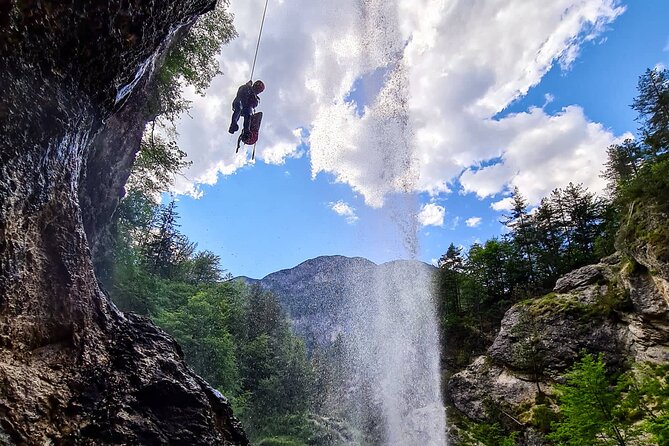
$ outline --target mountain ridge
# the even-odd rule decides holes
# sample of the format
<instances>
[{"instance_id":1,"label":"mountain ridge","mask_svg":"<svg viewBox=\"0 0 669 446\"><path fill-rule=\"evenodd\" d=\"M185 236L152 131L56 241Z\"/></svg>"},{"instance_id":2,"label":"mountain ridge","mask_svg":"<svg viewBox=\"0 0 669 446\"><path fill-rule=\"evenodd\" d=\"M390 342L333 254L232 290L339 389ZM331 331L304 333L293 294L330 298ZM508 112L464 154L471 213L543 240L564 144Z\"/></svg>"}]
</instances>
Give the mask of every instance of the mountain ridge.
<instances>
[{"instance_id":1,"label":"mountain ridge","mask_svg":"<svg viewBox=\"0 0 669 446\"><path fill-rule=\"evenodd\" d=\"M357 256L351 257L340 255L324 255L305 260L292 268L287 268L268 274L261 279L238 276L234 280L241 280L250 285L257 284L264 289L274 293L291 320L296 333L305 339L309 348L319 345L326 345L334 341L341 332L347 329L350 320L351 298L348 285L357 281L364 281L368 287L373 284L373 277L402 263L423 265L426 270L436 271L435 267L419 260L399 259L378 264L366 258Z\"/></svg>"}]
</instances>

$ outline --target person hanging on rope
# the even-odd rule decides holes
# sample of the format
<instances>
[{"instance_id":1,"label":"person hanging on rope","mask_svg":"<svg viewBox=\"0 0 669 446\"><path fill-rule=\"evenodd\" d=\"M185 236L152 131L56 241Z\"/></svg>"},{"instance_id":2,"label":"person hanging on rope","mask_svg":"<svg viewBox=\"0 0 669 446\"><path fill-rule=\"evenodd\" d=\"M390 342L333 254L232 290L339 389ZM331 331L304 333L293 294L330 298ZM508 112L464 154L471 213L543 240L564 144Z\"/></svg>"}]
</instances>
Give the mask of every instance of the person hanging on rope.
<instances>
[{"instance_id":1,"label":"person hanging on rope","mask_svg":"<svg viewBox=\"0 0 669 446\"><path fill-rule=\"evenodd\" d=\"M238 88L237 94L232 103L232 109L233 111L231 124L229 128L229 133L233 134L239 129L238 122L241 115L243 118L243 130L241 136L242 140L246 139L250 130L250 118L253 111L258 105L260 99L258 95L265 90L265 84L260 80L253 82L251 80Z\"/></svg>"}]
</instances>

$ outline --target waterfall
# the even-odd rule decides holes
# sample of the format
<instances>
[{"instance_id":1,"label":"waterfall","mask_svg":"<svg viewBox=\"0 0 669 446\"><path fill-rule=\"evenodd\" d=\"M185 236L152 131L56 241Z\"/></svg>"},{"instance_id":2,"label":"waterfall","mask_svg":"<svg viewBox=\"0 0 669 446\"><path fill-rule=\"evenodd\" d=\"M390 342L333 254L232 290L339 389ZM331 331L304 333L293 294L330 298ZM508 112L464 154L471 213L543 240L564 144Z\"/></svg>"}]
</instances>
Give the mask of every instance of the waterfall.
<instances>
[{"instance_id":1,"label":"waterfall","mask_svg":"<svg viewBox=\"0 0 669 446\"><path fill-rule=\"evenodd\" d=\"M387 445L418 446L446 445L445 433L446 423L440 386L439 337L433 294L433 271L421 262L408 260L391 262L380 266L372 278L351 274L348 280L348 291L352 296L351 325L345 339L349 362L348 368L353 386L352 397L356 406L352 422L362 434L369 434L370 417L380 433L373 443ZM365 444L371 441L360 437L355 444Z\"/></svg>"}]
</instances>

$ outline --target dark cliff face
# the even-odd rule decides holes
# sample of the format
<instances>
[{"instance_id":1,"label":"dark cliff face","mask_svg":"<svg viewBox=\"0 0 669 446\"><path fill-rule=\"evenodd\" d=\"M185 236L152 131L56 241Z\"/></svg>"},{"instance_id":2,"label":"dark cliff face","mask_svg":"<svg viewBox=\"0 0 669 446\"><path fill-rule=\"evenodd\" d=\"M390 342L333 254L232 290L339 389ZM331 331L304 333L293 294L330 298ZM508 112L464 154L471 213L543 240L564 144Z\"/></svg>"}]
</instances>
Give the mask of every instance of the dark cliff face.
<instances>
[{"instance_id":1,"label":"dark cliff face","mask_svg":"<svg viewBox=\"0 0 669 446\"><path fill-rule=\"evenodd\" d=\"M189 370L175 341L144 319L119 313L100 289L92 269L91 252L115 208L139 144L146 115L143 105L156 66L172 38L191 24L196 17L214 7L213 0L49 1L7 1L0 4L0 246L0 444L248 444L225 399Z\"/></svg>"}]
</instances>

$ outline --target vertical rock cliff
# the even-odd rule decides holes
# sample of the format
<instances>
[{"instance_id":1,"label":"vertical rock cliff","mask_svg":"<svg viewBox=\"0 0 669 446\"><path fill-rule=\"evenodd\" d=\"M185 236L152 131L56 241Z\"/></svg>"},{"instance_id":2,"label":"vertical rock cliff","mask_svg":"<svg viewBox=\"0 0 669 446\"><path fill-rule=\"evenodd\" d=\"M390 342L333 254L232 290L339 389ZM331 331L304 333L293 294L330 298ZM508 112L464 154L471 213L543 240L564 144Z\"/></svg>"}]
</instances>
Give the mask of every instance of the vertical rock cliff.
<instances>
[{"instance_id":1,"label":"vertical rock cliff","mask_svg":"<svg viewBox=\"0 0 669 446\"><path fill-rule=\"evenodd\" d=\"M95 247L117 204L139 144L145 119L143 103L158 63L174 37L183 32L201 14L214 7L214 0L152 0L30 1L8 0L0 4L0 257L0 444L124 444L243 445L248 443L225 398L199 378L185 365L180 349L172 339L142 317L120 314L99 287L92 266L91 249Z\"/></svg>"}]
</instances>

